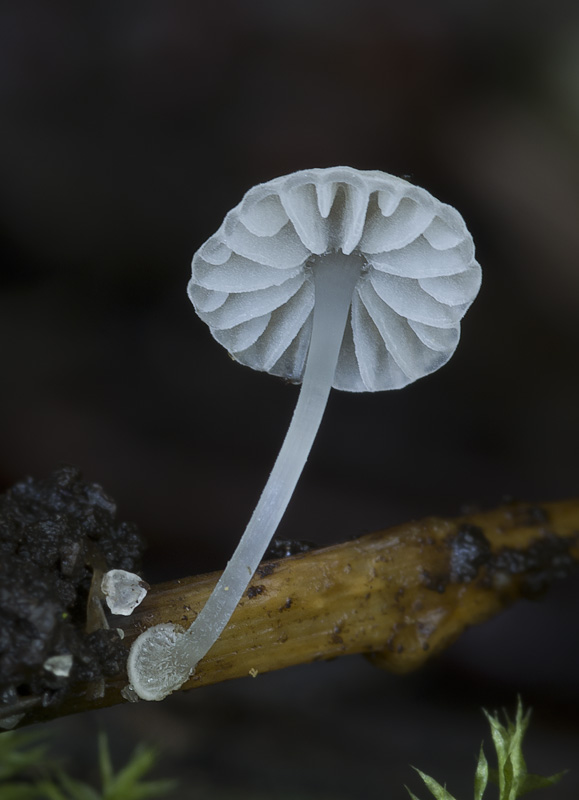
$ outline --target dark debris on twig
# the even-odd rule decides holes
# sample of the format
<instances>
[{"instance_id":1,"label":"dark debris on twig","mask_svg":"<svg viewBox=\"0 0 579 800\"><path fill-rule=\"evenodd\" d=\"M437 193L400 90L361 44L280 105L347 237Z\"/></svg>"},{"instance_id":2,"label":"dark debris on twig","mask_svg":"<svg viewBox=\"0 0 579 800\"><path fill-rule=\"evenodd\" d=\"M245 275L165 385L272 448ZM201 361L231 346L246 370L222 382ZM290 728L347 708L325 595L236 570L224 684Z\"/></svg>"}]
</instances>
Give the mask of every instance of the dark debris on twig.
<instances>
[{"instance_id":1,"label":"dark debris on twig","mask_svg":"<svg viewBox=\"0 0 579 800\"><path fill-rule=\"evenodd\" d=\"M57 704L65 695L69 686L78 681L97 681L122 670L126 654L116 631L105 628L87 631L87 603L93 575L114 568L137 572L142 557L143 543L136 526L116 521L116 505L98 484L84 482L78 468L64 465L45 480L25 479L0 496L0 727L13 727L29 707ZM66 656L72 664L70 671L54 665L54 656Z\"/></svg>"}]
</instances>

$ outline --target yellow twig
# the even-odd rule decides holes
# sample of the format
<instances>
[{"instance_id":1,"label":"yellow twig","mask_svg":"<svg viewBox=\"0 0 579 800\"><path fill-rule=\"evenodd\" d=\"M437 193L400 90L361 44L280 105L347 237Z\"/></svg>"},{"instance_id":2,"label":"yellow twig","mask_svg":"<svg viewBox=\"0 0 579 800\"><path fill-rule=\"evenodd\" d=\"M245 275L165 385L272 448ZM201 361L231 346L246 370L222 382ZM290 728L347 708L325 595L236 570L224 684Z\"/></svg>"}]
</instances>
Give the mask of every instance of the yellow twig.
<instances>
[{"instance_id":1,"label":"yellow twig","mask_svg":"<svg viewBox=\"0 0 579 800\"><path fill-rule=\"evenodd\" d=\"M372 534L345 543L262 564L226 630L183 689L191 689L235 678L252 676L293 665L358 653L368 654L376 665L401 673L418 668L452 642L468 627L491 617L522 596L536 593L564 574L579 560L579 499L536 506L517 504L454 519L430 518ZM205 602L220 574L215 573L187 578L153 586L143 603L129 618L115 617L111 625L123 630L127 647L145 628L164 621L187 627ZM87 685L81 685L56 709L30 709L22 724L122 702L121 689L127 684L125 675L106 680L104 695L96 699Z\"/></svg>"}]
</instances>

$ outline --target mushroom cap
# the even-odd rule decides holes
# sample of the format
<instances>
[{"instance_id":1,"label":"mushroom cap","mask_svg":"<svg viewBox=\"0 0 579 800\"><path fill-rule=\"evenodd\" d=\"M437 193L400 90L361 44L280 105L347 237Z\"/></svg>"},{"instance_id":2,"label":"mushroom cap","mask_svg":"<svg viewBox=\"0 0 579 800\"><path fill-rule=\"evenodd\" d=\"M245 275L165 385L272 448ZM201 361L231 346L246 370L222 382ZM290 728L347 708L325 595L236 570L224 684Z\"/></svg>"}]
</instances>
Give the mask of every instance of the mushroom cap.
<instances>
[{"instance_id":1,"label":"mushroom cap","mask_svg":"<svg viewBox=\"0 0 579 800\"><path fill-rule=\"evenodd\" d=\"M253 187L227 215L219 229L194 255L188 294L199 316L208 324L212 334L239 363L297 382L302 380L310 341L315 298L313 272L317 260L337 250L362 258L364 266L354 294L333 383L334 388L350 391L374 391L400 388L439 368L451 357L459 341L460 321L479 290L482 272L474 257L474 243L459 212L434 198L430 193L401 179L379 171L362 171L347 167L303 170Z\"/></svg>"}]
</instances>

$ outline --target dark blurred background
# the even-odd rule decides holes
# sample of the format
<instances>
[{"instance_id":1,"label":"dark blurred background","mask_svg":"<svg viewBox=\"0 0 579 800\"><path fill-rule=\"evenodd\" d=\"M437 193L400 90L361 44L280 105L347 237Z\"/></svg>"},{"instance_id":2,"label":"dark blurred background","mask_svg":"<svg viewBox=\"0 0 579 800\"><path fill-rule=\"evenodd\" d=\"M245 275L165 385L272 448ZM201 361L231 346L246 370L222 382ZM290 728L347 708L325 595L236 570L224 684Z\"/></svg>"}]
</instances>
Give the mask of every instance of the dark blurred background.
<instances>
[{"instance_id":1,"label":"dark blurred background","mask_svg":"<svg viewBox=\"0 0 579 800\"><path fill-rule=\"evenodd\" d=\"M0 0L0 315L2 382L0 397L0 488L29 475L44 477L60 462L74 463L117 500L120 518L137 522L150 543L144 572L151 582L222 567L233 549L267 477L293 410L298 389L233 363L194 313L185 292L192 255L251 185L294 170L342 164L403 175L460 210L474 236L484 277L481 293L464 320L460 348L445 369L400 392L354 395L334 392L314 450L279 534L325 544L428 514L458 514L464 506L493 507L506 496L533 502L577 496L579 431L579 14L566 2L422 0L163 1L81 3L39 0ZM122 708L52 726L76 759L93 759L93 731L100 723L117 732L119 753L143 734L165 743L184 798L402 798L414 763L468 796L475 756L486 726L478 707L514 704L517 690L536 708L529 745L531 769L553 771L572 765L578 746L577 588L572 580L539 604L522 604L494 622L469 632L442 660L415 677L395 678L375 671L362 659L314 665L172 698L165 703ZM550 797L578 797L578 769Z\"/></svg>"}]
</instances>

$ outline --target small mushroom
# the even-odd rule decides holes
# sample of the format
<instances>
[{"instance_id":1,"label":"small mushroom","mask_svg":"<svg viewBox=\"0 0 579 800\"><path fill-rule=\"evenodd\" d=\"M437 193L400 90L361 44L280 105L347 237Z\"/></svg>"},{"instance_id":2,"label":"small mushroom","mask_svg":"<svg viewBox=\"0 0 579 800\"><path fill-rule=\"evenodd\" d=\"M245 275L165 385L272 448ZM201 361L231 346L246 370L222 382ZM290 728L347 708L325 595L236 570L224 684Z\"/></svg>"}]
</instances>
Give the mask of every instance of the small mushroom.
<instances>
[{"instance_id":1,"label":"small mushroom","mask_svg":"<svg viewBox=\"0 0 579 800\"><path fill-rule=\"evenodd\" d=\"M129 616L143 600L147 594L149 586L140 576L134 573L119 569L108 570L103 576L101 583L101 589L111 614Z\"/></svg>"},{"instance_id":2,"label":"small mushroom","mask_svg":"<svg viewBox=\"0 0 579 800\"><path fill-rule=\"evenodd\" d=\"M62 654L60 655L55 655L47 658L43 665L43 668L58 677L69 677L73 663L73 656L70 654Z\"/></svg>"},{"instance_id":3,"label":"small mushroom","mask_svg":"<svg viewBox=\"0 0 579 800\"><path fill-rule=\"evenodd\" d=\"M209 326L212 334L239 362L302 384L299 398L283 445L254 512L234 554L206 604L187 631L170 624L155 625L140 635L131 648L127 666L131 686L142 699L159 700L180 687L218 638L231 617L280 522L307 459L332 387L353 392L398 389L438 369L449 360L458 343L461 319L480 289L481 271L474 257L474 244L459 213L420 188L383 172L338 168L304 170L254 187L226 217L218 231L194 255L188 292L198 314Z\"/></svg>"}]
</instances>

